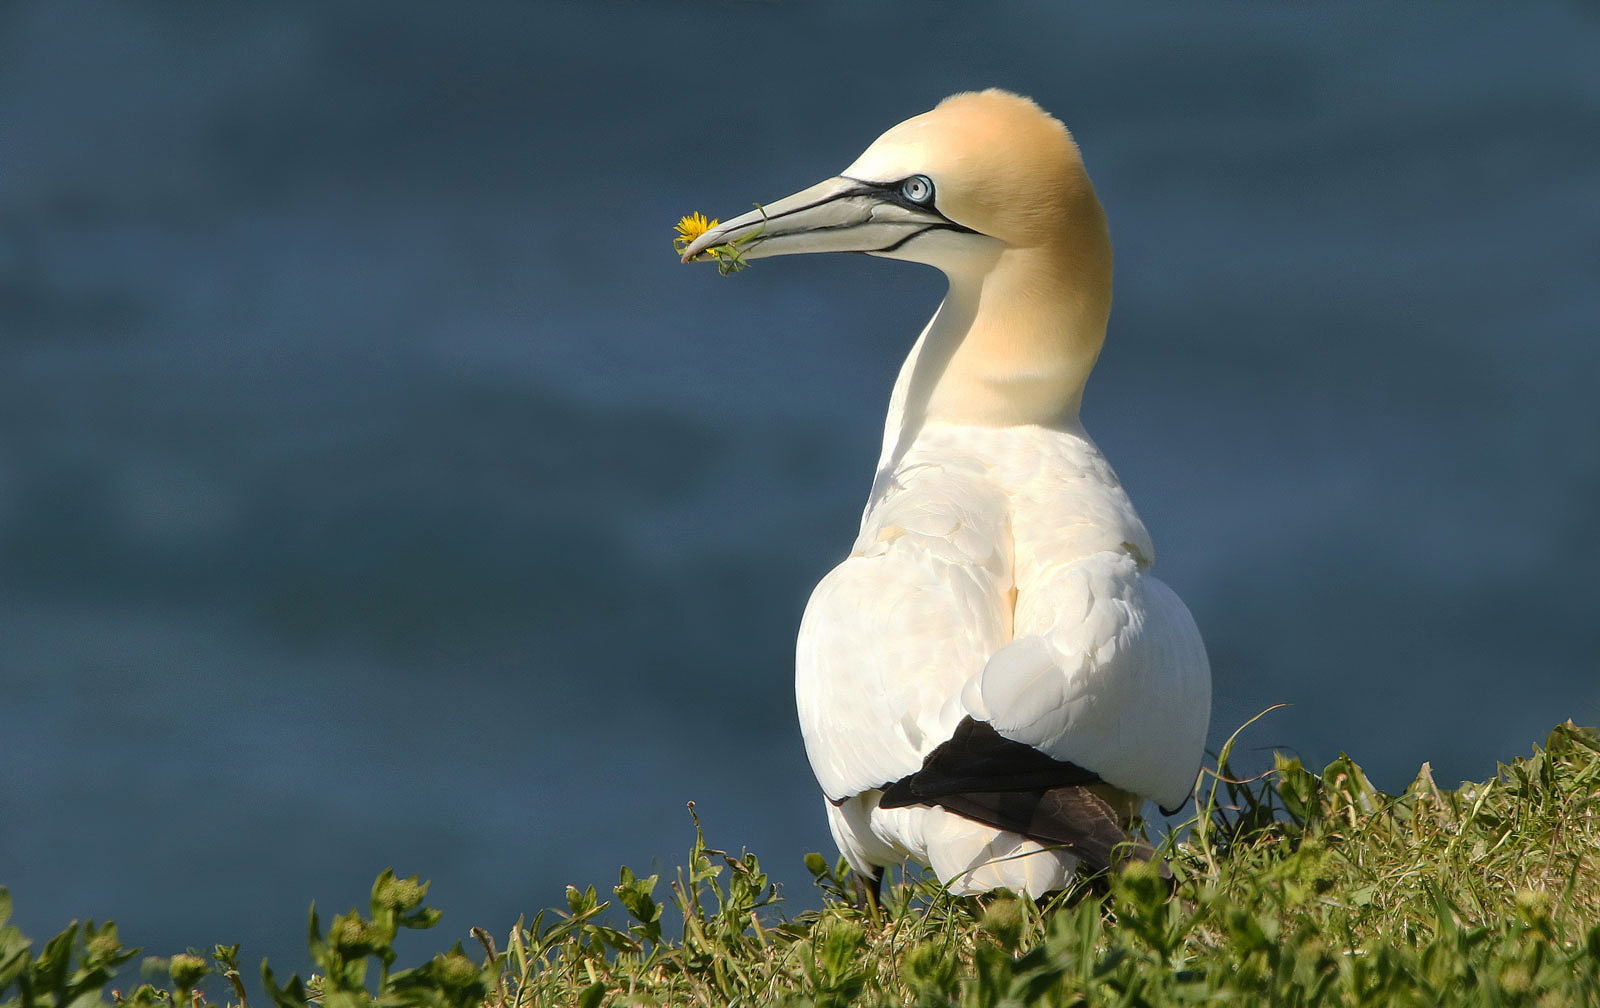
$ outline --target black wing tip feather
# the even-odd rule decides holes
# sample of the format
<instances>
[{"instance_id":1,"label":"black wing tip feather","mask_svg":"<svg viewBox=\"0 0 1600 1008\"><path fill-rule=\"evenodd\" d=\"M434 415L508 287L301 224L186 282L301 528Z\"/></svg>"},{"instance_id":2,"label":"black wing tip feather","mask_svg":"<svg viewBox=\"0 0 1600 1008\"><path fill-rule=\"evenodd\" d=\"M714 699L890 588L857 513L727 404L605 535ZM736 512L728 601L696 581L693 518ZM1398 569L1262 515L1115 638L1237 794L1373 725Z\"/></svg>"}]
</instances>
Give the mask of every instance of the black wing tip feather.
<instances>
[{"instance_id":1,"label":"black wing tip feather","mask_svg":"<svg viewBox=\"0 0 1600 1008\"><path fill-rule=\"evenodd\" d=\"M912 775L897 781L884 785L878 804L880 808L890 809L908 807L918 803L920 799L912 792L911 785Z\"/></svg>"},{"instance_id":2,"label":"black wing tip feather","mask_svg":"<svg viewBox=\"0 0 1600 1008\"><path fill-rule=\"evenodd\" d=\"M1098 774L1068 761L1057 760L1024 743L1004 738L992 725L967 717L958 725L951 738L930 752L917 772L884 785L878 804L884 810L922 804L939 806L971 820L1019 834L1046 845L1062 847L1077 856L1093 873L1116 869L1132 861L1151 861L1156 852L1146 844L1130 839L1115 809L1090 788L1106 783Z\"/></svg>"},{"instance_id":3,"label":"black wing tip feather","mask_svg":"<svg viewBox=\"0 0 1600 1008\"><path fill-rule=\"evenodd\" d=\"M885 785L879 807L896 808L922 803L933 804L942 796L966 792L1041 791L1056 787L1105 784L1098 774L1070 762L1055 759L1025 743L1005 738L991 725L968 716L961 721L950 738L927 754L919 771Z\"/></svg>"}]
</instances>

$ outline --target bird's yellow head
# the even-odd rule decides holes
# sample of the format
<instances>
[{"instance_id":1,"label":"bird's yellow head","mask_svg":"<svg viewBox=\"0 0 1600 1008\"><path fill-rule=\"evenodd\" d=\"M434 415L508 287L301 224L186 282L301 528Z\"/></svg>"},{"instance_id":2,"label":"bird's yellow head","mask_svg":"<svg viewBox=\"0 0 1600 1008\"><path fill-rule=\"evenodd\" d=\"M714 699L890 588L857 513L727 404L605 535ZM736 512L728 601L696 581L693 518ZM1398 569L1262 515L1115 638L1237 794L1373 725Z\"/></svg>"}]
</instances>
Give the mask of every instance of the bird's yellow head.
<instances>
[{"instance_id":1,"label":"bird's yellow head","mask_svg":"<svg viewBox=\"0 0 1600 1008\"><path fill-rule=\"evenodd\" d=\"M954 95L927 112L900 123L883 134L840 175L705 231L682 250L685 262L714 247L736 246L742 259L806 252L851 251L928 263L952 273L983 269L1006 249L1060 249L1071 263L1109 279L1110 247L1104 217L1074 141L1063 125L1025 97L993 89Z\"/></svg>"}]
</instances>

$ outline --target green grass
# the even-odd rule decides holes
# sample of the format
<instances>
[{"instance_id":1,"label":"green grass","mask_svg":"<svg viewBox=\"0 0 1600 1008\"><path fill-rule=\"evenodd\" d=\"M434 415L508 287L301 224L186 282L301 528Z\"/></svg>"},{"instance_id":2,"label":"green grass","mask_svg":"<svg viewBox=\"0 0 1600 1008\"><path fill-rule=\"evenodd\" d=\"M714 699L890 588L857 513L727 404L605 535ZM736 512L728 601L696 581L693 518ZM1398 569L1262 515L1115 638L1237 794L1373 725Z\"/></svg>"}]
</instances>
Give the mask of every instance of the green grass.
<instances>
[{"instance_id":1,"label":"green grass","mask_svg":"<svg viewBox=\"0 0 1600 1008\"><path fill-rule=\"evenodd\" d=\"M707 847L698 826L688 860L672 879L640 878L625 868L610 891L568 889L566 906L517 923L503 943L482 930L471 953L458 946L414 968L396 970L392 942L400 928L430 928L438 916L423 905L427 885L385 873L375 885L369 911L336 916L325 930L313 911L308 939L317 975L280 984L264 963L261 994L248 994L233 946L146 962L154 982L114 1000L131 1008L195 1008L207 998L248 1008L366 1008L526 1008L537 1005L952 1005L997 1008L1007 1005L1600 1005L1600 734L1568 723L1486 782L1441 790L1425 767L1403 795L1384 795L1344 756L1318 774L1282 758L1266 776L1246 783L1233 780L1225 748L1219 767L1202 778L1198 806L1181 843L1167 843L1177 894L1153 872L1139 867L1108 883L1088 884L1042 905L1013 897L953 898L918 876L893 886L881 914L854 907L843 867L812 854L806 861L822 894L823 909L788 917L754 854L735 856ZM35 953L14 927L4 927L10 904L0 889L0 1005L22 1008L92 1008L105 1003L104 987L134 952L122 948L114 926L73 926Z\"/></svg>"}]
</instances>

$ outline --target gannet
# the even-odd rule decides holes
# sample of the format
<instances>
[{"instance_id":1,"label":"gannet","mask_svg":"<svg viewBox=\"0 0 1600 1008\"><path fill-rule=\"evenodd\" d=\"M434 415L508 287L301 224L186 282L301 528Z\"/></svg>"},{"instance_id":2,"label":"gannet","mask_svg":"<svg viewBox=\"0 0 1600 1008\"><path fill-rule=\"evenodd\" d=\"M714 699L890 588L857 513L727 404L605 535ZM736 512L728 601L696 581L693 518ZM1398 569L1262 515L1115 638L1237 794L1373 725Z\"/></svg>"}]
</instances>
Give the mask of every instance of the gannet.
<instances>
[{"instance_id":1,"label":"gannet","mask_svg":"<svg viewBox=\"0 0 1600 1008\"><path fill-rule=\"evenodd\" d=\"M819 582L804 612L797 645L796 700L804 740L838 848L875 899L886 867L913 861L929 867L952 893L965 894L1007 888L1037 897L1065 886L1081 864L1097 872L1152 852L1129 841L1128 824L1147 799L1170 810L1184 803L1195 782L1209 720L1211 671L1196 623L1175 593L1151 574L1152 541L1112 469L1079 423L1082 390L1104 342L1111 298L1112 254L1104 215L1069 131L1030 99L999 90L959 94L885 132L840 175L711 228L683 250L686 263L711 247L731 244L743 258L846 251L929 264L946 273L948 293L910 351L893 388L876 475L851 554Z\"/></svg>"}]
</instances>

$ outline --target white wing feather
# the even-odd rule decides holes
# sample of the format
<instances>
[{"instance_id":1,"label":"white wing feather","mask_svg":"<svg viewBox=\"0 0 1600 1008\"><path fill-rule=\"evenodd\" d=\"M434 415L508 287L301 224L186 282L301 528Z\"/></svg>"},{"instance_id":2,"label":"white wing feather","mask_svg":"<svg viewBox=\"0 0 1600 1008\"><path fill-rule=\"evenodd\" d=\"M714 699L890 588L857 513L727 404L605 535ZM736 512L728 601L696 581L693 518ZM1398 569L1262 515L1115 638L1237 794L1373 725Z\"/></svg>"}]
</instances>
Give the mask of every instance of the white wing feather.
<instances>
[{"instance_id":1,"label":"white wing feather","mask_svg":"<svg viewBox=\"0 0 1600 1008\"><path fill-rule=\"evenodd\" d=\"M835 801L894 782L919 768L926 753L949 736L962 716L949 705L967 678L1010 638L1010 575L1004 497L977 474L957 467L925 466L907 477L916 491L899 493L877 511L870 532L858 540L856 551L822 580L809 601L797 641L796 701L808 755L825 795Z\"/></svg>"},{"instance_id":2,"label":"white wing feather","mask_svg":"<svg viewBox=\"0 0 1600 1008\"><path fill-rule=\"evenodd\" d=\"M1199 633L1186 607L1166 585L1144 571L1129 553L1100 553L1052 572L1033 592L1019 592L1016 617L1017 639L996 652L962 698L972 715L988 722L1002 735L1098 773L1106 782L1169 807L1181 805L1194 784L1209 719L1209 668Z\"/></svg>"}]
</instances>

